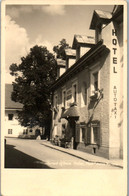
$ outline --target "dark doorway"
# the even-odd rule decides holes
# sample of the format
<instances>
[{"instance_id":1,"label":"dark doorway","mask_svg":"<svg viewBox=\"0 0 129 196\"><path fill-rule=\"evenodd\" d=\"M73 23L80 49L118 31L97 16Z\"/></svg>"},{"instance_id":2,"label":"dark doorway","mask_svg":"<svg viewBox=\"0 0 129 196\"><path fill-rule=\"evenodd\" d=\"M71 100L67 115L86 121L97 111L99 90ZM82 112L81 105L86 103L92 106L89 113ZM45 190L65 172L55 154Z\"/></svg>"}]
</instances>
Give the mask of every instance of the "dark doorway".
<instances>
[{"instance_id":1,"label":"dark doorway","mask_svg":"<svg viewBox=\"0 0 129 196\"><path fill-rule=\"evenodd\" d=\"M77 149L76 135L76 121L79 119L76 117L69 117L68 121L69 121L71 132L72 133L72 137L73 149Z\"/></svg>"},{"instance_id":2,"label":"dark doorway","mask_svg":"<svg viewBox=\"0 0 129 196\"><path fill-rule=\"evenodd\" d=\"M38 136L40 135L40 129L36 129L35 131L35 135Z\"/></svg>"}]
</instances>

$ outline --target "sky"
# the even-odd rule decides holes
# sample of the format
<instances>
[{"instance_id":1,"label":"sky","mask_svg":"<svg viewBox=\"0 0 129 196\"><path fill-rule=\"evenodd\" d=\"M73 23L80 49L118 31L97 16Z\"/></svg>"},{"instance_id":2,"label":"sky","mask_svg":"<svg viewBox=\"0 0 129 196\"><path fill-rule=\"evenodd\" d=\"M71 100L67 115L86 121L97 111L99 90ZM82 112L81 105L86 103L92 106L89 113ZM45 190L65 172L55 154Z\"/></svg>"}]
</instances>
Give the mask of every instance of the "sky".
<instances>
[{"instance_id":1,"label":"sky","mask_svg":"<svg viewBox=\"0 0 129 196\"><path fill-rule=\"evenodd\" d=\"M5 42L6 54L5 59L6 67L6 83L11 83L14 79L9 73L9 66L13 63L20 63L20 57L25 56L29 53L30 48L36 45L42 46L46 46L49 51L53 53L53 46L58 45L61 39L65 38L68 44L72 46L73 39L75 34L85 35L89 35L94 36L94 30L89 29L94 9L100 9L100 10L112 12L113 8L113 5L102 5L104 6L99 5L95 6L95 5L40 5L6 5L6 11L5 22L6 26L5 29Z\"/></svg>"}]
</instances>

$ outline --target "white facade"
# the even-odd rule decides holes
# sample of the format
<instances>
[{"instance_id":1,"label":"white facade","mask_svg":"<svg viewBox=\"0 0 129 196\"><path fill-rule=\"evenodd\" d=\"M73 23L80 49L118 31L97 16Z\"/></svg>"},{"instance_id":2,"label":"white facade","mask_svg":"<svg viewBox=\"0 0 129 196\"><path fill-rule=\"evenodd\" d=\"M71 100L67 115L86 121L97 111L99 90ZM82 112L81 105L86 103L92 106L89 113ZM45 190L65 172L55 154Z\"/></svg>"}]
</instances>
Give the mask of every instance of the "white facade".
<instances>
[{"instance_id":1,"label":"white facade","mask_svg":"<svg viewBox=\"0 0 129 196\"><path fill-rule=\"evenodd\" d=\"M10 111L10 109L6 109L5 112L5 136L8 137L18 137L21 133L22 135L25 128L20 125L17 119L17 114L15 109L11 109Z\"/></svg>"},{"instance_id":2,"label":"white facade","mask_svg":"<svg viewBox=\"0 0 129 196\"><path fill-rule=\"evenodd\" d=\"M5 87L5 126L4 135L7 137L17 137L22 134L23 134L23 133L25 129L25 127L21 126L17 118L18 116L17 111L20 111L22 109L23 105L17 102L12 101L11 96L11 94L13 90L13 86L10 84L6 84Z\"/></svg>"}]
</instances>

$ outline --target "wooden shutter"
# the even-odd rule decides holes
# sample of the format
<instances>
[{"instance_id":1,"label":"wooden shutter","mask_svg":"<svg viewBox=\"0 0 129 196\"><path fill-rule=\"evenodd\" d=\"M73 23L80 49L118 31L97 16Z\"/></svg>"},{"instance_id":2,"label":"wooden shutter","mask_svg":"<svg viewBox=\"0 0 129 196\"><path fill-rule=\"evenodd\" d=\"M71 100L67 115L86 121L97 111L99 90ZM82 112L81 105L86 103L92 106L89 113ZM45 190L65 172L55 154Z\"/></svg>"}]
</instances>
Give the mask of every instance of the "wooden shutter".
<instances>
[{"instance_id":1,"label":"wooden shutter","mask_svg":"<svg viewBox=\"0 0 129 196\"><path fill-rule=\"evenodd\" d=\"M75 133L76 131L75 140L76 142L80 142L80 124L76 124L76 129Z\"/></svg>"}]
</instances>

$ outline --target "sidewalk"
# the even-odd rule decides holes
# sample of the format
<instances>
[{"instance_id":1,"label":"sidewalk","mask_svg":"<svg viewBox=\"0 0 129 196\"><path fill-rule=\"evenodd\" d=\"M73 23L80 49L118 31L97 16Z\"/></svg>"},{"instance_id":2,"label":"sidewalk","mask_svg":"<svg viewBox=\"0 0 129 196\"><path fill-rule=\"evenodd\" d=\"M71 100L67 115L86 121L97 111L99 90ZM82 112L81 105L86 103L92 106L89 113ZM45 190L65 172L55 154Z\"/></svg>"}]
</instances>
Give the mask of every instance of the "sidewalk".
<instances>
[{"instance_id":1,"label":"sidewalk","mask_svg":"<svg viewBox=\"0 0 129 196\"><path fill-rule=\"evenodd\" d=\"M45 146L49 147L53 149L55 149L62 152L69 154L83 160L88 162L95 163L108 164L116 167L123 168L123 160L121 159L115 160L117 159L113 160L109 160L105 158L97 156L84 152L81 151L68 148L65 148L54 145L49 141L44 140L40 140L40 143Z\"/></svg>"}]
</instances>

